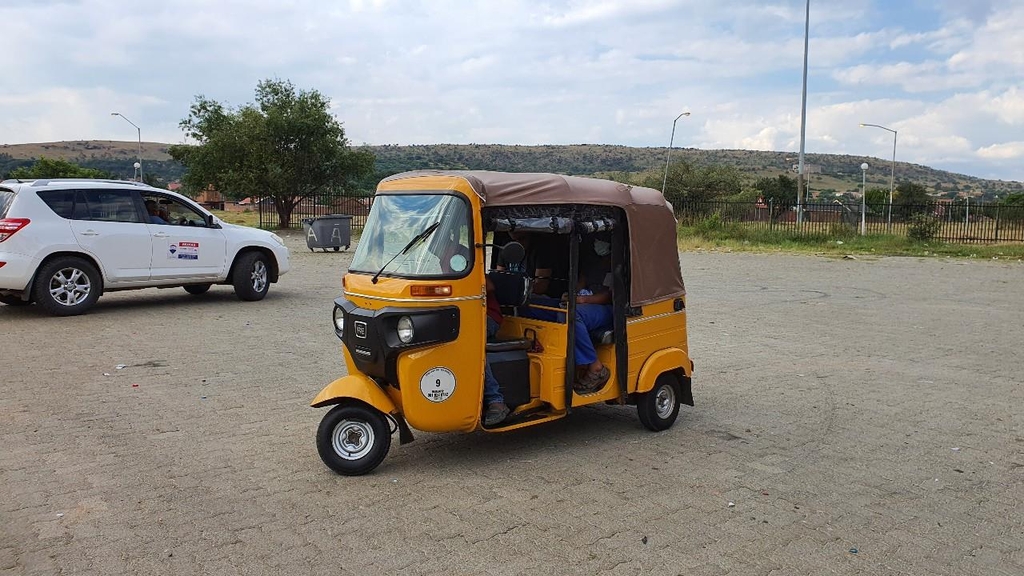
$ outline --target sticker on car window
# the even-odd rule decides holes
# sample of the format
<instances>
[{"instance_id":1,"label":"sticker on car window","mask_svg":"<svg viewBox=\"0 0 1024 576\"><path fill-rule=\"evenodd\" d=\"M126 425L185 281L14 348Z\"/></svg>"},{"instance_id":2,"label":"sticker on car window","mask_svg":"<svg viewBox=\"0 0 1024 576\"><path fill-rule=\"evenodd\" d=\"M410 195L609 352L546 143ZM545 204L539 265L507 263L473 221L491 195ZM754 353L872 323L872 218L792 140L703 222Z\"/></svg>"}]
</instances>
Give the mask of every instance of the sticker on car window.
<instances>
[{"instance_id":1,"label":"sticker on car window","mask_svg":"<svg viewBox=\"0 0 1024 576\"><path fill-rule=\"evenodd\" d=\"M168 249L168 259L189 260L198 260L200 244L197 242L192 242L180 241L182 242L170 243Z\"/></svg>"}]
</instances>

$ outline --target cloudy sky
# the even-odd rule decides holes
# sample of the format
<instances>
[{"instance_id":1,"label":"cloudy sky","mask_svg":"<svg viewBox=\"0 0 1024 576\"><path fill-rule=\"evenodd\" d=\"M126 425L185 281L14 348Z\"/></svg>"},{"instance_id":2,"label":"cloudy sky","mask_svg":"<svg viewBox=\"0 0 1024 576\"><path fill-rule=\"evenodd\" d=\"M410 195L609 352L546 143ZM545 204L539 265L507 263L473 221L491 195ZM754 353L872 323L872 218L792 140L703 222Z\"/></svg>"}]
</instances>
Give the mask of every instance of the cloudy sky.
<instances>
[{"instance_id":1,"label":"cloudy sky","mask_svg":"<svg viewBox=\"0 0 1024 576\"><path fill-rule=\"evenodd\" d=\"M177 125L197 93L236 105L251 101L257 80L276 76L328 94L353 143L386 144L473 143L530 144L604 143L637 146L666 146L677 113L693 112L677 124L676 146L798 151L804 0L420 0L144 0L0 0L3 48L0 52L0 143L85 139L134 140L134 128L109 113L117 110L142 127L143 140L177 143L184 138ZM898 159L985 177L1024 180L1024 0L812 0L807 151L891 157L892 134L858 126L861 121L898 129Z\"/></svg>"}]
</instances>

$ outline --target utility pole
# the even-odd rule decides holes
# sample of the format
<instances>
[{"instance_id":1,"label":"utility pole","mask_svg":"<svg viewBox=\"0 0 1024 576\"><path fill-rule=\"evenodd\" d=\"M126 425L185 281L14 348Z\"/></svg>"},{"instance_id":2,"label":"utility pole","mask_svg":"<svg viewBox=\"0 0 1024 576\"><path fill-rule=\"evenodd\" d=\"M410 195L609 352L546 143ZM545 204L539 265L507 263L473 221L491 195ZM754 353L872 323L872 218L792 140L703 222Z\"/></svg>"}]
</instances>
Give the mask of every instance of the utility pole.
<instances>
[{"instance_id":1,"label":"utility pole","mask_svg":"<svg viewBox=\"0 0 1024 576\"><path fill-rule=\"evenodd\" d=\"M800 145L798 165L797 214L797 223L800 224L803 220L803 204L805 197L805 184L804 165L806 130L806 111L807 89L808 53L809 37L809 14L810 0L806 0L805 35L803 67L802 100L801 98L801 124Z\"/></svg>"}]
</instances>

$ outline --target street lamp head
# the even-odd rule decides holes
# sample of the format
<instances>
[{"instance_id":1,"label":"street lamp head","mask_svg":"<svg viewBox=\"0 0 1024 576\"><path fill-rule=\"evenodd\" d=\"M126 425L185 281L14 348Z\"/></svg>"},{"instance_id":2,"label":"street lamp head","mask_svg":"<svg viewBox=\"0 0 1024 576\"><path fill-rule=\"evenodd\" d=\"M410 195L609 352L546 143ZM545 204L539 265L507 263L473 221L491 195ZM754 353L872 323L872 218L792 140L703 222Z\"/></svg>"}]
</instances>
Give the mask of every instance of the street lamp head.
<instances>
[{"instance_id":1,"label":"street lamp head","mask_svg":"<svg viewBox=\"0 0 1024 576\"><path fill-rule=\"evenodd\" d=\"M866 171L869 167L870 166L866 163L862 163L861 166L862 171Z\"/></svg>"},{"instance_id":2,"label":"street lamp head","mask_svg":"<svg viewBox=\"0 0 1024 576\"><path fill-rule=\"evenodd\" d=\"M114 116L120 116L120 113L116 112L111 112L111 115Z\"/></svg>"},{"instance_id":3,"label":"street lamp head","mask_svg":"<svg viewBox=\"0 0 1024 576\"><path fill-rule=\"evenodd\" d=\"M138 162L135 162L133 165L133 166L135 169L139 169L141 166L142 165Z\"/></svg>"}]
</instances>

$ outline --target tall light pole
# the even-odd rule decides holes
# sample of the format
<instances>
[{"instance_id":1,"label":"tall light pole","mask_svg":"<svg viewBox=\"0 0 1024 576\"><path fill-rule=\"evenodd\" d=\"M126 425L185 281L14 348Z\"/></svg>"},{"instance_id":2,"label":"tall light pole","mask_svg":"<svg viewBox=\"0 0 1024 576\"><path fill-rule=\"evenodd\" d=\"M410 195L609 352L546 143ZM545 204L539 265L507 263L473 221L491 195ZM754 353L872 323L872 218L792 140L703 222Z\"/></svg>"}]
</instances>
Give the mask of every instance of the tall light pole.
<instances>
[{"instance_id":1,"label":"tall light pole","mask_svg":"<svg viewBox=\"0 0 1024 576\"><path fill-rule=\"evenodd\" d=\"M665 173L663 183L662 193L664 196L667 183L667 178L674 139L674 134L676 126L676 122L681 118L685 116L690 116L690 112L685 112L678 115L673 121L669 147L667 153Z\"/></svg>"},{"instance_id":2,"label":"tall light pole","mask_svg":"<svg viewBox=\"0 0 1024 576\"><path fill-rule=\"evenodd\" d=\"M807 89L808 52L809 38L809 14L810 0L806 0L805 34L803 68L802 96L801 103L801 126L800 145L798 165L797 213L797 224L802 223L803 217L803 201L805 193L804 161L806 133L806 111Z\"/></svg>"},{"instance_id":3,"label":"tall light pole","mask_svg":"<svg viewBox=\"0 0 1024 576\"><path fill-rule=\"evenodd\" d=\"M141 142L141 130L139 127L126 117L118 112L112 112L111 116L118 116L122 118L137 129L138 135L138 159L135 167L137 170L137 180L141 182L142 180L142 160L141 153L142 149Z\"/></svg>"},{"instance_id":4,"label":"tall light pole","mask_svg":"<svg viewBox=\"0 0 1024 576\"><path fill-rule=\"evenodd\" d=\"M865 123L861 123L860 127L873 127L882 129L891 132L893 135L893 152L891 173L890 182L890 189L887 222L887 226L891 228L891 218L894 187L894 178L896 154L897 130L891 129L881 125Z\"/></svg>"},{"instance_id":5,"label":"tall light pole","mask_svg":"<svg viewBox=\"0 0 1024 576\"><path fill-rule=\"evenodd\" d=\"M861 221L861 228L860 232L862 236L866 235L866 172L870 166L866 163L861 163L862 175L862 198Z\"/></svg>"}]
</instances>

